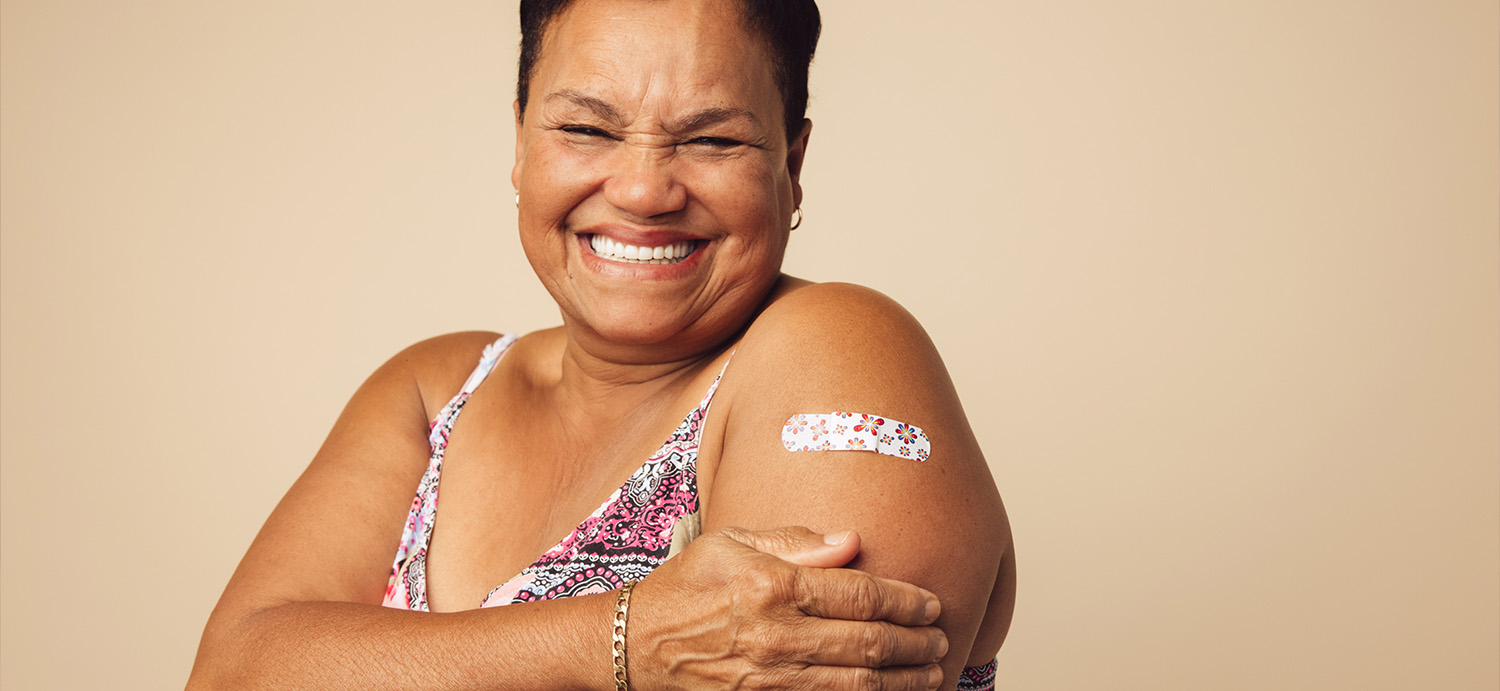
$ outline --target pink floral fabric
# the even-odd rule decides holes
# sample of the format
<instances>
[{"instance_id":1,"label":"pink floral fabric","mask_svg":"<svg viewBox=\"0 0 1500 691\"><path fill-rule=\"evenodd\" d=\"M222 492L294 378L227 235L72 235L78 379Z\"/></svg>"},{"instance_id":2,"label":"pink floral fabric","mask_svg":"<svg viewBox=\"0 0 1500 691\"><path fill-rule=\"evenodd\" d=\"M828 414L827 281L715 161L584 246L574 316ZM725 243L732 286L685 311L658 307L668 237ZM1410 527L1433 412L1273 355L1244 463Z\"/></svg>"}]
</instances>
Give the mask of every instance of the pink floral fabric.
<instances>
[{"instance_id":1,"label":"pink floral fabric","mask_svg":"<svg viewBox=\"0 0 1500 691\"><path fill-rule=\"evenodd\" d=\"M993 660L985 665L966 667L961 672L957 686L955 691L993 691L995 687L997 664L997 660Z\"/></svg>"},{"instance_id":2,"label":"pink floral fabric","mask_svg":"<svg viewBox=\"0 0 1500 691\"><path fill-rule=\"evenodd\" d=\"M488 607L611 591L629 580L643 578L668 558L677 521L697 511L696 460L703 425L722 370L698 406L689 412L668 440L581 524L519 574L493 589L478 606ZM419 483L395 559L383 604L394 608L429 611L426 595L425 562L435 520L443 458L452 428L468 398L516 339L506 335L485 349L478 366L459 393L440 412L431 425L429 467Z\"/></svg>"}]
</instances>

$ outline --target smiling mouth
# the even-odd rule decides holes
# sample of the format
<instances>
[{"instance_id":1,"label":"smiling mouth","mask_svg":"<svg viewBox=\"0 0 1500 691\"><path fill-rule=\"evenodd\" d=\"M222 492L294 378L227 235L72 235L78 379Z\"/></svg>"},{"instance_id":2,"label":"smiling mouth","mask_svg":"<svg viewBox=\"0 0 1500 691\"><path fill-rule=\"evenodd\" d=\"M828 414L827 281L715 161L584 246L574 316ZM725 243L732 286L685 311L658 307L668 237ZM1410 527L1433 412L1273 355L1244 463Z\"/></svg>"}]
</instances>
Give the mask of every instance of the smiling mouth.
<instances>
[{"instance_id":1,"label":"smiling mouth","mask_svg":"<svg viewBox=\"0 0 1500 691\"><path fill-rule=\"evenodd\" d=\"M589 246L595 255L611 261L630 264L675 264L684 260L701 245L703 241L693 240L681 241L659 246L638 246L625 244L600 234L594 234L589 239Z\"/></svg>"}]
</instances>

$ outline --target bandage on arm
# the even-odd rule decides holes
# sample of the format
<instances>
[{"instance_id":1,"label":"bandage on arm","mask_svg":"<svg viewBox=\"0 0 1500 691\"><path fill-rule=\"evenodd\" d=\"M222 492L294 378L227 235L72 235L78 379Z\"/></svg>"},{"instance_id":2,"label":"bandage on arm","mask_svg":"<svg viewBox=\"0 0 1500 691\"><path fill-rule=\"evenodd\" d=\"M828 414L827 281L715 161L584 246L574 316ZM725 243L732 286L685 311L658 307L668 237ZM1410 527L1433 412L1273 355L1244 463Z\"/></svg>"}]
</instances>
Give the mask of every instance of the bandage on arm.
<instances>
[{"instance_id":1,"label":"bandage on arm","mask_svg":"<svg viewBox=\"0 0 1500 691\"><path fill-rule=\"evenodd\" d=\"M739 345L725 385L733 387L721 456L703 484L705 532L732 525L757 530L797 524L822 532L856 529L861 536L861 555L850 566L924 587L941 597L945 611L937 624L948 635L951 649L943 664L947 689L953 689L965 664L984 664L994 654L1008 624L1011 591L998 575L1010 548L1009 529L996 487L941 360L919 326L894 303L859 289L813 285L767 309ZM901 429L911 442L899 442L895 430Z\"/></svg>"},{"instance_id":2,"label":"bandage on arm","mask_svg":"<svg viewBox=\"0 0 1500 691\"><path fill-rule=\"evenodd\" d=\"M782 443L788 452L823 451L870 451L886 455L923 462L930 457L930 440L921 428L881 416L860 413L834 412L825 414L799 414L791 416L782 427Z\"/></svg>"}]
</instances>

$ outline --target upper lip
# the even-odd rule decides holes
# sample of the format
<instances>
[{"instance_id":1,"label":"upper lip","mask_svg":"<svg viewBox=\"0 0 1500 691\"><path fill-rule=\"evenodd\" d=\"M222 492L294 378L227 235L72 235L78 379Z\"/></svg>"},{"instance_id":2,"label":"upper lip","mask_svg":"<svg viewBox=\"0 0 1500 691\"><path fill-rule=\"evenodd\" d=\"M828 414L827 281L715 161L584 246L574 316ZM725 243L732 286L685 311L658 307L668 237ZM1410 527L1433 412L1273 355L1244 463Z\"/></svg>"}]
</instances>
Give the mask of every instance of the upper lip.
<instances>
[{"instance_id":1,"label":"upper lip","mask_svg":"<svg viewBox=\"0 0 1500 691\"><path fill-rule=\"evenodd\" d=\"M645 229L619 224L600 224L575 231L580 235L602 235L624 244L648 247L662 246L683 241L692 241L706 239L701 236L682 231L664 228Z\"/></svg>"}]
</instances>

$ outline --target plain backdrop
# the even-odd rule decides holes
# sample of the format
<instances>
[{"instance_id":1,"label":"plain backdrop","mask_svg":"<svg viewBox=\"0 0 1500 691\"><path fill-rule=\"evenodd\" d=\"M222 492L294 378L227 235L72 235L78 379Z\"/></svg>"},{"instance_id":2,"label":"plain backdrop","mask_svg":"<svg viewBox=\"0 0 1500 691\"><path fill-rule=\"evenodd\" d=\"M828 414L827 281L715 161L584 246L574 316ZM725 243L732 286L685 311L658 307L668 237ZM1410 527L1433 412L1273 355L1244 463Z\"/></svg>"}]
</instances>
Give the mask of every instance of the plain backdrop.
<instances>
[{"instance_id":1,"label":"plain backdrop","mask_svg":"<svg viewBox=\"0 0 1500 691\"><path fill-rule=\"evenodd\" d=\"M1020 602L998 672L1002 689L1496 689L1500 682L1500 11L1492 0L1018 0L951 2L824 0L825 35L814 67L804 226L793 235L789 273L866 284L899 299L924 323L944 354L1010 510L1020 559ZM455 329L530 331L559 321L519 251L511 189L516 8L513 2L354 0L4 0L0 7L0 530L0 684L7 689L161 689L184 683L203 623L242 552L365 375L406 344Z\"/></svg>"}]
</instances>

